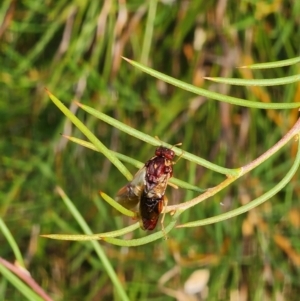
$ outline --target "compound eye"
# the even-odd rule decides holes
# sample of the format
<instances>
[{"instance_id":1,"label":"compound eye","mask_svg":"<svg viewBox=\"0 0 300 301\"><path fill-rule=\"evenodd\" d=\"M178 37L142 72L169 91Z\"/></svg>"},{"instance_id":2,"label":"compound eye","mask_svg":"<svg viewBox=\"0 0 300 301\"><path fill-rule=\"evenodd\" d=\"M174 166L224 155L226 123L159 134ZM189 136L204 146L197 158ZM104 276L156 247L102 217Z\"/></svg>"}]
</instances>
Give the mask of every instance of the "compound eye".
<instances>
[{"instance_id":1,"label":"compound eye","mask_svg":"<svg viewBox=\"0 0 300 301\"><path fill-rule=\"evenodd\" d=\"M165 153L165 157L170 160L172 160L173 159L175 155L174 151L170 150L167 150L169 151Z\"/></svg>"},{"instance_id":2,"label":"compound eye","mask_svg":"<svg viewBox=\"0 0 300 301\"><path fill-rule=\"evenodd\" d=\"M155 152L155 155L160 157L165 155L166 151L166 148L165 148L161 146L157 148Z\"/></svg>"}]
</instances>

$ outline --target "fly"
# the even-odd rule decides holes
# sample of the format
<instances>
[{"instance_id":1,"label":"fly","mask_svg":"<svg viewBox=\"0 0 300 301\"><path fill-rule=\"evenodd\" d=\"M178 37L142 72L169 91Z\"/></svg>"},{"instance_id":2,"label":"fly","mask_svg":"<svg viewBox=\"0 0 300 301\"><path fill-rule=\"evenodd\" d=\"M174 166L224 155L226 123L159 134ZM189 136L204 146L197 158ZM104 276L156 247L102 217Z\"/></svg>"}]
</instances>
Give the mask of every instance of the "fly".
<instances>
[{"instance_id":1,"label":"fly","mask_svg":"<svg viewBox=\"0 0 300 301\"><path fill-rule=\"evenodd\" d=\"M156 225L164 206L167 202L167 198L165 196L165 191L169 180L173 175L173 166L175 163L173 160L175 156L174 150L161 146L155 150L155 156L148 160L142 168L134 175L133 180L119 190L117 194L116 199L119 203L128 209L131 209L135 207L139 204L139 215L141 227L144 230L153 230Z\"/></svg>"}]
</instances>

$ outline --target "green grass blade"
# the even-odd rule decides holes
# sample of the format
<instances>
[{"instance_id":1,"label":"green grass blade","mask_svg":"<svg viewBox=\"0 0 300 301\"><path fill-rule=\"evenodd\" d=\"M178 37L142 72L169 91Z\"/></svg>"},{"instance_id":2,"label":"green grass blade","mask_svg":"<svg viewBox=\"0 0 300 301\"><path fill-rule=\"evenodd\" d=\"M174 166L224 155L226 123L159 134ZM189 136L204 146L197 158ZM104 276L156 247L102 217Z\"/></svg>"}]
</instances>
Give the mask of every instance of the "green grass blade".
<instances>
[{"instance_id":1,"label":"green grass blade","mask_svg":"<svg viewBox=\"0 0 300 301\"><path fill-rule=\"evenodd\" d=\"M25 297L29 300L32 301L43 301L46 299L44 299L39 296L29 287L14 274L0 263L0 273Z\"/></svg>"},{"instance_id":2,"label":"green grass blade","mask_svg":"<svg viewBox=\"0 0 300 301\"><path fill-rule=\"evenodd\" d=\"M123 57L125 60L137 68L154 77L163 80L163 81L190 92L209 98L236 105L241 106L252 108L267 109L285 109L298 108L300 104L296 103L267 103L255 102L243 99L225 95L200 88L194 86L190 84L188 84L159 72L152 69L136 62Z\"/></svg>"},{"instance_id":3,"label":"green grass blade","mask_svg":"<svg viewBox=\"0 0 300 301\"><path fill-rule=\"evenodd\" d=\"M153 0L148 2L149 7L147 21L144 37L142 49L141 54L141 61L143 64L147 64L151 46L152 42L153 32L155 20L157 5L157 0Z\"/></svg>"},{"instance_id":4,"label":"green grass blade","mask_svg":"<svg viewBox=\"0 0 300 301\"><path fill-rule=\"evenodd\" d=\"M25 265L23 259L23 258L16 242L10 231L7 227L3 220L2 220L0 216L0 229L7 240L9 244L13 251L15 257L18 262L21 266L25 267Z\"/></svg>"},{"instance_id":5,"label":"green grass blade","mask_svg":"<svg viewBox=\"0 0 300 301\"><path fill-rule=\"evenodd\" d=\"M132 211L127 209L114 200L106 194L105 193L100 191L100 194L103 199L111 206L124 215L125 215L129 217L136 218L136 213L135 213Z\"/></svg>"},{"instance_id":6,"label":"green grass blade","mask_svg":"<svg viewBox=\"0 0 300 301\"><path fill-rule=\"evenodd\" d=\"M184 181L172 177L169 181L169 182L174 184L182 188L190 190L197 192L203 192L206 190L193 185L188 183ZM139 169L143 167L144 163L117 152L112 151L115 156L122 161L130 164ZM63 135L64 137L73 142L93 150L98 151L98 149L91 143L78 138L69 136Z\"/></svg>"},{"instance_id":7,"label":"green grass blade","mask_svg":"<svg viewBox=\"0 0 300 301\"><path fill-rule=\"evenodd\" d=\"M238 67L241 68L257 69L261 69L276 68L281 67L294 65L300 62L300 57L295 57L295 58L278 61L265 63L261 63L249 65Z\"/></svg>"},{"instance_id":8,"label":"green grass blade","mask_svg":"<svg viewBox=\"0 0 300 301\"><path fill-rule=\"evenodd\" d=\"M205 79L211 80L211 81L219 83L223 83L232 85L245 86L273 86L289 84L294 83L300 81L300 76L299 74L297 75L290 76L286 77L269 79L245 79L231 78L211 77L205 77ZM300 103L298 103L299 105L300 107Z\"/></svg>"},{"instance_id":9,"label":"green grass blade","mask_svg":"<svg viewBox=\"0 0 300 301\"><path fill-rule=\"evenodd\" d=\"M118 129L132 136L148 143L155 146L161 146L162 142L127 125L126 125L119 121L113 118L90 107L82 104L81 103L77 103L82 109L95 117L100 119ZM238 175L238 171L234 169L230 169L224 168L192 154L181 150L180 148L174 147L171 145L163 142L163 145L170 148L174 151L176 155L186 159L197 164L205 167L214 171L224 174L233 176Z\"/></svg>"},{"instance_id":10,"label":"green grass blade","mask_svg":"<svg viewBox=\"0 0 300 301\"><path fill-rule=\"evenodd\" d=\"M298 135L298 148L296 157L294 162L291 168L282 180L276 185L266 193L247 204L231 211L223 214L202 220L186 223L182 225L177 226L177 228L190 227L194 227L206 225L219 222L233 217L244 213L262 204L271 198L290 182L292 178L295 174L299 167L300 163L300 135Z\"/></svg>"},{"instance_id":11,"label":"green grass blade","mask_svg":"<svg viewBox=\"0 0 300 301\"><path fill-rule=\"evenodd\" d=\"M122 161L130 164L139 169L144 166L144 163L117 152L109 150L116 156L116 157ZM64 137L73 142L82 146L98 152L100 151L93 145L93 144L89 142L75 137L64 135L63 135Z\"/></svg>"},{"instance_id":12,"label":"green grass blade","mask_svg":"<svg viewBox=\"0 0 300 301\"><path fill-rule=\"evenodd\" d=\"M46 90L50 98L53 102L67 117L95 146L109 161L116 166L121 173L130 181L132 179L132 175L131 174L121 162L111 153L109 149L108 150L87 127L70 111L67 107L63 105L63 103L47 90Z\"/></svg>"},{"instance_id":13,"label":"green grass blade","mask_svg":"<svg viewBox=\"0 0 300 301\"><path fill-rule=\"evenodd\" d=\"M126 227L119 230L102 233L94 234L84 234L86 235L78 234L50 234L40 235L41 237L58 240L73 241L82 241L101 240L107 237L116 237L124 235L128 233L132 232L137 229L140 228L140 224L138 222L127 227Z\"/></svg>"},{"instance_id":14,"label":"green grass blade","mask_svg":"<svg viewBox=\"0 0 300 301\"><path fill-rule=\"evenodd\" d=\"M91 241L91 243L100 259L103 265L103 266L115 287L119 295L120 299L125 301L129 301L128 296L127 296L123 287L114 270L103 249L99 244L99 243L95 241ZM82 229L84 233L88 235L92 235L93 234L89 227L77 209L61 188L57 187L57 190L62 198L62 199L67 207Z\"/></svg>"},{"instance_id":15,"label":"green grass blade","mask_svg":"<svg viewBox=\"0 0 300 301\"><path fill-rule=\"evenodd\" d=\"M177 211L172 217L172 219L168 226L164 228L164 231L159 231L141 238L136 239L126 240L114 238L104 238L103 240L109 243L114 245L130 247L134 247L142 245L147 244L154 241L164 237L168 233L173 229L181 212Z\"/></svg>"}]
</instances>

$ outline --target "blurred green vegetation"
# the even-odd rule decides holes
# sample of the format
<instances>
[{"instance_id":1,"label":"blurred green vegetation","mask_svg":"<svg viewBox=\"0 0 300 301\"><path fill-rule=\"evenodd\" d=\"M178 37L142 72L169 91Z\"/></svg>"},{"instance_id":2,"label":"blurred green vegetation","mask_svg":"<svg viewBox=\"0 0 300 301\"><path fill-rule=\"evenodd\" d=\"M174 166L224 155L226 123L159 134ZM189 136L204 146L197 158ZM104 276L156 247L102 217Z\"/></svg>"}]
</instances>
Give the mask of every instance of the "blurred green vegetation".
<instances>
[{"instance_id":1,"label":"blurred green vegetation","mask_svg":"<svg viewBox=\"0 0 300 301\"><path fill-rule=\"evenodd\" d=\"M45 92L45 87L62 100L107 147L143 162L154 154L154 148L115 129L80 110L72 101L78 100L139 130L171 144L182 142L185 150L227 168L239 167L253 160L277 142L292 126L298 118L298 110L262 110L237 107L198 96L167 84L137 70L120 58L125 56L186 82L213 91L260 102L300 102L300 83L282 86L242 88L204 81L203 76L250 78L273 78L299 74L299 65L260 71L239 69L235 67L253 63L281 60L298 56L300 36L300 1L285 0L271 1L118 1L19 1L3 0L0 6L0 165L0 216L19 247L27 269L43 289L55 300L119 300L118 293L89 241L82 243L47 240L37 235L44 233L83 233L55 190L58 185L66 192L95 234L118 229L133 222L113 215L110 208L98 195L99 189L113 196L127 181L101 154L68 142L60 133L82 138L81 134L52 103ZM136 248L121 248L100 242L126 291L129 300L179 300L185 283L192 272L205 267L210 273L206 300L297 300L300 292L300 236L299 182L296 176L287 187L265 204L239 217L205 227L173 230L169 239ZM181 223L216 215L242 205L259 196L281 180L292 164L297 144L290 143L284 150L216 196L181 215ZM209 188L221 182L225 177L180 159L174 168L174 176L202 188ZM21 287L11 285L6 277L0 276L0 294L7 300L24 300ZM194 192L168 187L167 194L170 204L183 202L195 196ZM12 262L16 259L11 246L0 231L0 257ZM133 234L138 237L148 234L140 230ZM203 300L197 295L189 298L183 300ZM131 166L127 166L132 173L137 170Z\"/></svg>"}]
</instances>

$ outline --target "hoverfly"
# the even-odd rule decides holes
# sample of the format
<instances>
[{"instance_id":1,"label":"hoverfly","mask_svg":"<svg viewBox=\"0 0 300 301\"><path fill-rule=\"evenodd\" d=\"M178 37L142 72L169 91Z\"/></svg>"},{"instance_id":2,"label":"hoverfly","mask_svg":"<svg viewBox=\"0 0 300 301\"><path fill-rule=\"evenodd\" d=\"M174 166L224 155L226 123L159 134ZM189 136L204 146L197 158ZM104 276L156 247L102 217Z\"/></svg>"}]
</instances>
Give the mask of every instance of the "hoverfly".
<instances>
[{"instance_id":1,"label":"hoverfly","mask_svg":"<svg viewBox=\"0 0 300 301\"><path fill-rule=\"evenodd\" d=\"M141 228L145 230L153 230L157 223L160 214L166 201L165 192L169 179L173 174L173 169L172 165L174 164L173 160L175 156L174 150L161 146L155 150L155 156L148 160L142 168L134 175L133 180L118 191L116 198L116 200L128 209L133 209L139 202L139 213Z\"/></svg>"}]
</instances>

